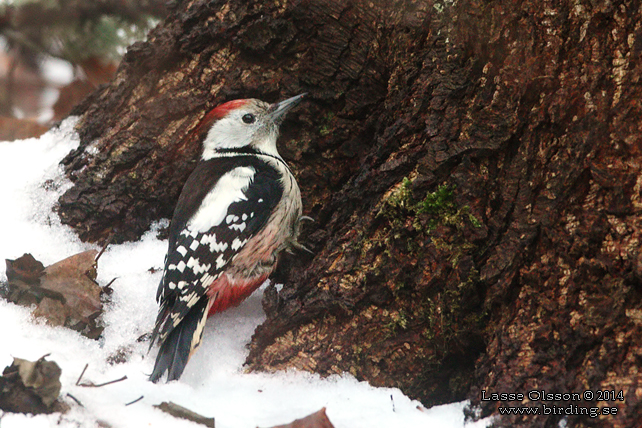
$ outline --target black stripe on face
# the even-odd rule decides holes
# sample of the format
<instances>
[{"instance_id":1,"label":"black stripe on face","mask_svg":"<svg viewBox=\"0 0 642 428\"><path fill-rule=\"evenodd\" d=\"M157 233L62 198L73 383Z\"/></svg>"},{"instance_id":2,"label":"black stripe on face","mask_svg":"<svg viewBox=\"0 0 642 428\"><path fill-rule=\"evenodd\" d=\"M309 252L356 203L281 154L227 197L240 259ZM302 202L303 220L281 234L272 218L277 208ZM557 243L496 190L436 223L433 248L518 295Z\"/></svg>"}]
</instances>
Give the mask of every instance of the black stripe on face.
<instances>
[{"instance_id":1,"label":"black stripe on face","mask_svg":"<svg viewBox=\"0 0 642 428\"><path fill-rule=\"evenodd\" d=\"M239 155L240 156L248 155L265 156L272 158L283 164L291 174L290 168L284 160L278 156L263 152L253 147L249 146L245 146L238 148L224 148L216 149L216 153L223 155L222 157L229 156Z\"/></svg>"},{"instance_id":2,"label":"black stripe on face","mask_svg":"<svg viewBox=\"0 0 642 428\"><path fill-rule=\"evenodd\" d=\"M214 150L219 153L230 154L251 154L255 155L266 154L249 145L245 146L236 148L218 148Z\"/></svg>"}]
</instances>

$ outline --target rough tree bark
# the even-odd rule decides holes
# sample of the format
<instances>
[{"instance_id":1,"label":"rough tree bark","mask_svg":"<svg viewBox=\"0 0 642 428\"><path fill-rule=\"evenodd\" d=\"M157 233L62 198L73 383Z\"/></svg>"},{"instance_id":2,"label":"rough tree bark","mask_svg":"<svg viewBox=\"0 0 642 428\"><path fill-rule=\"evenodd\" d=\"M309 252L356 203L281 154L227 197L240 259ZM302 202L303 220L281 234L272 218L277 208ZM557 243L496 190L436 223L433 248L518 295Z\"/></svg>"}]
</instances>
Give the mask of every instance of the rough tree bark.
<instances>
[{"instance_id":1,"label":"rough tree bark","mask_svg":"<svg viewBox=\"0 0 642 428\"><path fill-rule=\"evenodd\" d=\"M378 1L198 1L175 3L168 19L151 32L147 41L131 46L113 82L94 93L77 110L82 145L62 161L75 186L60 198L59 215L86 240L100 240L113 233L120 240L137 239L153 220L168 216L200 150L190 134L210 107L233 98L256 97L271 101L308 91L311 98L284 123L281 150L301 183L305 212L317 220L304 231L303 241L314 253L285 259L276 278L285 284L284 289L269 288L263 300L268 320L255 331L247 363L252 370L274 370L293 367L325 374L348 372L375 385L395 386L428 405L469 398L488 416L502 403L482 401L480 391L526 393L535 389L555 393L622 389L626 401L546 401L532 404L618 407L616 416L515 416L498 421L500 425L554 427L565 417L569 426L638 426L642 408L641 337L642 311L640 238L642 174L640 170L642 13L640 2L626 1Z\"/></svg>"}]
</instances>

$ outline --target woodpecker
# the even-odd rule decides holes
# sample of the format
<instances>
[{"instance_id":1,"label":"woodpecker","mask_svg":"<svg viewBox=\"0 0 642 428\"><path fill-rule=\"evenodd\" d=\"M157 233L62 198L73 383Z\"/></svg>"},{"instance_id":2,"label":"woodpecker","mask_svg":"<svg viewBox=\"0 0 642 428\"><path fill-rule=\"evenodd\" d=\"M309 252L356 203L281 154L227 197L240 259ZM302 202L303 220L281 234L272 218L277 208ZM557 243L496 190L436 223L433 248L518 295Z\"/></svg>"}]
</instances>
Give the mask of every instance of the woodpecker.
<instances>
[{"instance_id":1,"label":"woodpecker","mask_svg":"<svg viewBox=\"0 0 642 428\"><path fill-rule=\"evenodd\" d=\"M200 345L205 324L209 316L239 304L261 285L274 270L280 253L304 247L297 242L302 212L300 189L289 167L279 154L276 145L280 126L287 112L297 105L306 94L302 94L273 104L254 99L245 99L230 101L211 110L197 127L195 133L204 135L202 157L186 182L177 203L169 229L169 240L163 276L159 285L156 298L160 306L149 349L157 340L161 345L150 380L156 383L167 370L167 381L179 379L190 357Z\"/></svg>"}]
</instances>

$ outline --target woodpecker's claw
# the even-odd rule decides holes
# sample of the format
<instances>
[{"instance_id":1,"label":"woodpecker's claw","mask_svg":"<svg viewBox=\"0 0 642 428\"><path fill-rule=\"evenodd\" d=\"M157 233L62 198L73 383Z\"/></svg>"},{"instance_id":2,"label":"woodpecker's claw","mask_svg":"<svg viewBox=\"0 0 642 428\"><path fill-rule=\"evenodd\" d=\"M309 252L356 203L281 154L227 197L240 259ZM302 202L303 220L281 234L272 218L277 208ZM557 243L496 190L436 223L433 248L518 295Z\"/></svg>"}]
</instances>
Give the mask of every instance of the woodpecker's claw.
<instances>
[{"instance_id":1,"label":"woodpecker's claw","mask_svg":"<svg viewBox=\"0 0 642 428\"><path fill-rule=\"evenodd\" d=\"M294 242L292 245L295 249L300 250L302 250L309 253L310 254L314 254L313 251L312 251L302 244L301 244L298 242ZM292 252L289 253L293 254Z\"/></svg>"}]
</instances>

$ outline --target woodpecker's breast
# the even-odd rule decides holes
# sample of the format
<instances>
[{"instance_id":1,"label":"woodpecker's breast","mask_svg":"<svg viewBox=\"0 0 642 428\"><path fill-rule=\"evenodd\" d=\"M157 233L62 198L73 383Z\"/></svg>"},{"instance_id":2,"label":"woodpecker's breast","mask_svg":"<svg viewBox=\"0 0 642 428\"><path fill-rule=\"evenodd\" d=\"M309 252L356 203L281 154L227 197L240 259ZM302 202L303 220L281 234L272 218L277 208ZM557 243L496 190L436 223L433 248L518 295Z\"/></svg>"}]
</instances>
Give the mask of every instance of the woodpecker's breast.
<instances>
[{"instance_id":1,"label":"woodpecker's breast","mask_svg":"<svg viewBox=\"0 0 642 428\"><path fill-rule=\"evenodd\" d=\"M285 163L269 156L261 156L265 161L278 170L281 177L280 181L283 188L282 196L272 211L265 226L246 243L239 253L233 257L228 274L233 277L237 275L247 278L262 277L267 277L275 268L279 253L283 250L289 250L296 246L299 233L299 220L301 216L302 208L300 190L294 177Z\"/></svg>"}]
</instances>

